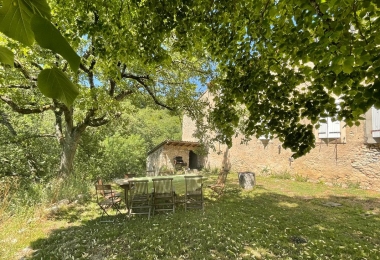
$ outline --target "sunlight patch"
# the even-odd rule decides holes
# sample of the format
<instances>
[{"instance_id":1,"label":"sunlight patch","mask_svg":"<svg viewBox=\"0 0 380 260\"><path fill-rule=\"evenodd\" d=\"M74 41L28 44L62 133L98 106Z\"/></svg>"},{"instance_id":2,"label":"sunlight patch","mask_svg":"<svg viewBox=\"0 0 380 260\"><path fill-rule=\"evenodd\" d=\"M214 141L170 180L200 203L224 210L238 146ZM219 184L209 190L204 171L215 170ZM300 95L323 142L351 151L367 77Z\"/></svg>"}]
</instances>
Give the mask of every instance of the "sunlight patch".
<instances>
[{"instance_id":1,"label":"sunlight patch","mask_svg":"<svg viewBox=\"0 0 380 260\"><path fill-rule=\"evenodd\" d=\"M260 247L258 248L253 248L249 246L245 246L244 249L247 251L244 253L240 255L244 257L250 256L255 258L253 259L265 259L266 256L273 257L275 256L268 250Z\"/></svg>"},{"instance_id":2,"label":"sunlight patch","mask_svg":"<svg viewBox=\"0 0 380 260\"><path fill-rule=\"evenodd\" d=\"M277 204L281 207L294 208L295 208L299 206L298 203L281 202L280 202Z\"/></svg>"}]
</instances>

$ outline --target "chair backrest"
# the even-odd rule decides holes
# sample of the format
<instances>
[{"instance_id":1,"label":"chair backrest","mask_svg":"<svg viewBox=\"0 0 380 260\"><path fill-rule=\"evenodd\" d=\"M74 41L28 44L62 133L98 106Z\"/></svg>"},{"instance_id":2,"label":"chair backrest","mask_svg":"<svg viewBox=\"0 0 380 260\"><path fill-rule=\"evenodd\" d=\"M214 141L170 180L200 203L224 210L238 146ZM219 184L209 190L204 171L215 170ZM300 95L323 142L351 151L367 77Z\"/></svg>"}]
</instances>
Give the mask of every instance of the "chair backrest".
<instances>
[{"instance_id":1,"label":"chair backrest","mask_svg":"<svg viewBox=\"0 0 380 260\"><path fill-rule=\"evenodd\" d=\"M131 188L130 191L132 195L145 195L149 193L148 190L148 180L130 180L129 183Z\"/></svg>"},{"instance_id":2,"label":"chair backrest","mask_svg":"<svg viewBox=\"0 0 380 260\"><path fill-rule=\"evenodd\" d=\"M173 192L173 183L172 185L173 178L154 178L152 179L153 183L154 192L158 194L171 193Z\"/></svg>"},{"instance_id":3,"label":"chair backrest","mask_svg":"<svg viewBox=\"0 0 380 260\"><path fill-rule=\"evenodd\" d=\"M124 177L126 178L124 179L135 178L136 176L136 174L128 173L127 174L126 173Z\"/></svg>"},{"instance_id":4,"label":"chair backrest","mask_svg":"<svg viewBox=\"0 0 380 260\"><path fill-rule=\"evenodd\" d=\"M112 190L112 189L111 185L95 184L96 193L97 197L97 198L98 203L100 200L105 198L106 191L107 192L111 192L112 195ZM111 195L111 199L113 199L113 198Z\"/></svg>"},{"instance_id":5,"label":"chair backrest","mask_svg":"<svg viewBox=\"0 0 380 260\"><path fill-rule=\"evenodd\" d=\"M198 175L194 176L184 176L185 180L186 192L202 191L203 181L203 176L201 175Z\"/></svg>"},{"instance_id":6,"label":"chair backrest","mask_svg":"<svg viewBox=\"0 0 380 260\"><path fill-rule=\"evenodd\" d=\"M98 187L100 188L95 190L98 192L103 196L105 196L105 195L108 191L105 189ZM99 177L98 177L96 183L95 182L96 187L97 185L99 186L103 186L103 182L101 178Z\"/></svg>"}]
</instances>

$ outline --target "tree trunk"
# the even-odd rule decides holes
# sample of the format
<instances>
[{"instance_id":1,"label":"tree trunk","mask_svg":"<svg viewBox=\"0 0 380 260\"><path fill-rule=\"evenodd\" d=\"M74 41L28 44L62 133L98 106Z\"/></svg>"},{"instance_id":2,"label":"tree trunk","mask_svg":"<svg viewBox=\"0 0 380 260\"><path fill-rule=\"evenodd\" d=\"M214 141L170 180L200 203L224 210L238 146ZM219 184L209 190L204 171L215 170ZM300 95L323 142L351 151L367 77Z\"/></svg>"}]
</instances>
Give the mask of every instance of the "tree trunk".
<instances>
[{"instance_id":1,"label":"tree trunk","mask_svg":"<svg viewBox=\"0 0 380 260\"><path fill-rule=\"evenodd\" d=\"M78 145L81 135L82 134L76 131L72 131L74 132L71 134L66 135L62 143L62 150L60 163L59 172L61 176L66 176L70 175L73 169L74 158L75 156Z\"/></svg>"}]
</instances>

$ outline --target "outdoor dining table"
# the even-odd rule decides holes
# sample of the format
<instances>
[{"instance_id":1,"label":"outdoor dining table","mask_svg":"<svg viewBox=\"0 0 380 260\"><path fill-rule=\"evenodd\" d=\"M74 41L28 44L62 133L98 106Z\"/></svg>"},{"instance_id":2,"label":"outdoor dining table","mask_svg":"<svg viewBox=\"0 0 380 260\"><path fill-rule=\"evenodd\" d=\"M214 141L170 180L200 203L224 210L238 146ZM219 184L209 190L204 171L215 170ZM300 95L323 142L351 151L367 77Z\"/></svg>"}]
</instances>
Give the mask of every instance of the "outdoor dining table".
<instances>
[{"instance_id":1,"label":"outdoor dining table","mask_svg":"<svg viewBox=\"0 0 380 260\"><path fill-rule=\"evenodd\" d=\"M165 176L145 177L137 177L121 179L115 179L114 182L120 186L124 191L124 198L126 206L127 212L129 211L128 198L128 193L131 187L130 186L129 181L132 180L149 180L149 182L156 178L175 178L176 180L173 181L173 184L177 183L179 181L178 179L183 179L184 182L185 180L184 176L190 176L195 174L187 174L185 175L171 175ZM204 176L203 177L202 179L205 180L208 178Z\"/></svg>"}]
</instances>

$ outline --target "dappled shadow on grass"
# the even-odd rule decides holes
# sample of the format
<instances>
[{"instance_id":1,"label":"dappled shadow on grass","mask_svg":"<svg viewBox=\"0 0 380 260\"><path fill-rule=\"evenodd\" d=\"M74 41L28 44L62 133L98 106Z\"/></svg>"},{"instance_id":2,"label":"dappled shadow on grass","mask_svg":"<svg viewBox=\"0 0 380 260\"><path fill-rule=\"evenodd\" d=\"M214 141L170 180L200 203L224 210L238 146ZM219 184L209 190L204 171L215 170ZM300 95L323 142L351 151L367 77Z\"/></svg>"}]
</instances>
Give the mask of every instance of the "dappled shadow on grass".
<instances>
[{"instance_id":1,"label":"dappled shadow on grass","mask_svg":"<svg viewBox=\"0 0 380 260\"><path fill-rule=\"evenodd\" d=\"M77 211L73 208L62 216L69 221L83 220L68 228L52 231L47 238L43 238L33 242L31 246L35 251L30 259L113 259L181 259L284 259L288 258L299 259L378 259L380 247L380 218L379 214L380 204L379 198L366 198L329 196L325 198L318 198L299 196L291 196L267 191L264 187L257 187L251 192L242 191L236 186L232 185L227 188L224 195L218 200L207 198L204 212L197 210L185 212L182 206L178 207L175 214L162 214L154 216L149 220L145 217L134 217L130 219L123 215L108 217L113 223L102 223L98 213L94 218L87 220L81 217L86 211ZM329 201L341 204L335 207L325 206ZM79 217L75 219L71 217L76 212Z\"/></svg>"}]
</instances>

